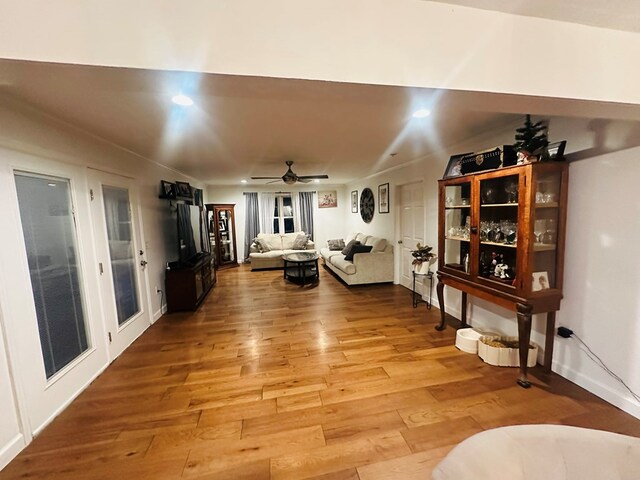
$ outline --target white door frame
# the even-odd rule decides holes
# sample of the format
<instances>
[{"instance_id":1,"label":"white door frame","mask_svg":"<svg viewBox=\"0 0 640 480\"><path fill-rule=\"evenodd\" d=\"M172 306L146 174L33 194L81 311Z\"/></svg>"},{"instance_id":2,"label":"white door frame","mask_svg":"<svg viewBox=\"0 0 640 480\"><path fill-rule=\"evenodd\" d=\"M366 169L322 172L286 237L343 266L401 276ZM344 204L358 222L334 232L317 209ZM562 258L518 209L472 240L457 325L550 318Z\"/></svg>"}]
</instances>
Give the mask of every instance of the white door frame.
<instances>
[{"instance_id":1,"label":"white door frame","mask_svg":"<svg viewBox=\"0 0 640 480\"><path fill-rule=\"evenodd\" d=\"M106 339L103 334L103 320L98 296L97 265L93 248L86 173L82 167L45 159L18 152L11 152L11 160L0 167L0 201L9 221L5 233L6 248L0 249L0 262L11 274L11 279L3 278L3 289L6 293L4 300L5 325L10 359L17 386L18 401L26 437L36 435L103 371L108 364ZM90 344L90 348L47 381L45 374L36 315L14 176L16 171L69 179L71 197L76 213L75 217L78 263L86 317L87 338ZM34 362L34 351L39 360Z\"/></svg>"},{"instance_id":2,"label":"white door frame","mask_svg":"<svg viewBox=\"0 0 640 480\"><path fill-rule=\"evenodd\" d=\"M146 259L146 248L143 232L142 219L139 208L140 204L134 178L116 173L96 169L88 168L89 197L91 202L92 214L91 219L94 242L95 254L98 263L103 263L103 272L98 274L98 280L101 285L99 292L100 302L104 316L104 331L109 343L109 355L111 362L116 358L154 322L148 286L149 282L147 268L140 268L139 262ZM102 186L106 184L110 186L128 189L134 241L134 264L136 268L136 285L140 311L133 318L122 325L118 325L117 318L113 318L113 301L114 295L110 256L108 250ZM139 250L145 252L143 255L138 255Z\"/></svg>"}]
</instances>

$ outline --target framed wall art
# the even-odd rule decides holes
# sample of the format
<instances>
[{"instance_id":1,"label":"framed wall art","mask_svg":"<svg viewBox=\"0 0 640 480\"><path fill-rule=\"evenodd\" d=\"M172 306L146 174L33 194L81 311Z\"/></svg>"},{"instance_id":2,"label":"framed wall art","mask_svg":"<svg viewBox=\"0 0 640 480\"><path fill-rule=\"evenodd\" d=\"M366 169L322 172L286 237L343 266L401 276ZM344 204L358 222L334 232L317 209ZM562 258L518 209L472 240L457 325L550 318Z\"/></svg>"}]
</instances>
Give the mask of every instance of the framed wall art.
<instances>
[{"instance_id":1,"label":"framed wall art","mask_svg":"<svg viewBox=\"0 0 640 480\"><path fill-rule=\"evenodd\" d=\"M354 213L358 213L358 192L359 191L355 190L351 192L351 212Z\"/></svg>"},{"instance_id":2,"label":"framed wall art","mask_svg":"<svg viewBox=\"0 0 640 480\"><path fill-rule=\"evenodd\" d=\"M461 161L464 156L469 155L469 153L453 155L450 158L444 173L443 178L447 178L456 177L462 175L461 168Z\"/></svg>"},{"instance_id":3,"label":"framed wall art","mask_svg":"<svg viewBox=\"0 0 640 480\"><path fill-rule=\"evenodd\" d=\"M318 208L333 208L337 207L337 191L318 191Z\"/></svg>"},{"instance_id":4,"label":"framed wall art","mask_svg":"<svg viewBox=\"0 0 640 480\"><path fill-rule=\"evenodd\" d=\"M378 186L378 212L382 214L385 213L389 213L389 182Z\"/></svg>"}]
</instances>

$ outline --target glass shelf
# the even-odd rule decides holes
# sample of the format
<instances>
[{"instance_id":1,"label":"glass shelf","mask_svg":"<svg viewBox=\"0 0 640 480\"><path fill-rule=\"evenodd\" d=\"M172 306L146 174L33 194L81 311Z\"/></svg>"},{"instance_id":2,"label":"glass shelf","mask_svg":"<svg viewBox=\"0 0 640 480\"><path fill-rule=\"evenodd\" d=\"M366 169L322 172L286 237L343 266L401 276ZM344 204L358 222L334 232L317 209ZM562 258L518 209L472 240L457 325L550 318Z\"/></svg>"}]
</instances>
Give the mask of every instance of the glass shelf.
<instances>
[{"instance_id":1,"label":"glass shelf","mask_svg":"<svg viewBox=\"0 0 640 480\"><path fill-rule=\"evenodd\" d=\"M497 203L495 204L481 204L481 206L482 208L487 207L518 207L518 203Z\"/></svg>"},{"instance_id":2,"label":"glass shelf","mask_svg":"<svg viewBox=\"0 0 640 480\"><path fill-rule=\"evenodd\" d=\"M517 244L511 244L501 243L486 241L481 241L480 243L483 245L487 245L503 247L510 248L517 248Z\"/></svg>"},{"instance_id":3,"label":"glass shelf","mask_svg":"<svg viewBox=\"0 0 640 480\"><path fill-rule=\"evenodd\" d=\"M452 205L450 206L446 206L445 209L460 209L469 208L472 206L468 205Z\"/></svg>"},{"instance_id":4,"label":"glass shelf","mask_svg":"<svg viewBox=\"0 0 640 480\"><path fill-rule=\"evenodd\" d=\"M462 237L451 237L449 236L444 238L447 240L459 241L464 242L470 242L470 239L469 239Z\"/></svg>"},{"instance_id":5,"label":"glass shelf","mask_svg":"<svg viewBox=\"0 0 640 480\"><path fill-rule=\"evenodd\" d=\"M535 208L556 208L559 206L558 202L549 202L545 203L535 203Z\"/></svg>"}]
</instances>

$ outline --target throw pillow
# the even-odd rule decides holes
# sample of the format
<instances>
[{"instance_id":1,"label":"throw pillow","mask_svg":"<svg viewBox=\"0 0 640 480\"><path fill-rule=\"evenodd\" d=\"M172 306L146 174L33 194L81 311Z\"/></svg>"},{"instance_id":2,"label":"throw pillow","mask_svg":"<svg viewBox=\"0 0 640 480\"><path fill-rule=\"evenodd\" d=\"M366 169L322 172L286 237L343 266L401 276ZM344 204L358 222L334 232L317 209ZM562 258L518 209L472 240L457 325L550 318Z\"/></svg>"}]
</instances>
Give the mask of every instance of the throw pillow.
<instances>
[{"instance_id":1,"label":"throw pillow","mask_svg":"<svg viewBox=\"0 0 640 480\"><path fill-rule=\"evenodd\" d=\"M340 251L344 249L345 247L345 243L343 239L336 239L332 240L327 240L329 250L332 251Z\"/></svg>"},{"instance_id":2,"label":"throw pillow","mask_svg":"<svg viewBox=\"0 0 640 480\"><path fill-rule=\"evenodd\" d=\"M266 241L262 238L256 238L255 237L254 242L261 254L262 253L269 252L270 248Z\"/></svg>"},{"instance_id":3,"label":"throw pillow","mask_svg":"<svg viewBox=\"0 0 640 480\"><path fill-rule=\"evenodd\" d=\"M349 261L353 261L353 258L355 254L360 253L370 253L373 247L371 246L357 244L353 246L353 247L349 253L345 255L345 260Z\"/></svg>"},{"instance_id":4,"label":"throw pillow","mask_svg":"<svg viewBox=\"0 0 640 480\"><path fill-rule=\"evenodd\" d=\"M359 244L360 244L360 242L355 240L350 240L345 247L341 252L343 255L347 255L354 245Z\"/></svg>"},{"instance_id":5,"label":"throw pillow","mask_svg":"<svg viewBox=\"0 0 640 480\"><path fill-rule=\"evenodd\" d=\"M309 236L308 235L300 234L295 239L292 246L292 250L306 250L307 244L309 240Z\"/></svg>"}]
</instances>

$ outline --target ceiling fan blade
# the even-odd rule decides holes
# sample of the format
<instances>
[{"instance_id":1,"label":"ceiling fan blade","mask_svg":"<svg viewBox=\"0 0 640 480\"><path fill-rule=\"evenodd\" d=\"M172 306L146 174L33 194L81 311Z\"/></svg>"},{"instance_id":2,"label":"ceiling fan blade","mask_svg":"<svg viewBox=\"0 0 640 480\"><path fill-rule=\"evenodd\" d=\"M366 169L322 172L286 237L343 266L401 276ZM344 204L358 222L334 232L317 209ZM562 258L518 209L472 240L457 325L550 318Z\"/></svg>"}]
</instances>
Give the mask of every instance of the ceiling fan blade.
<instances>
[{"instance_id":1,"label":"ceiling fan blade","mask_svg":"<svg viewBox=\"0 0 640 480\"><path fill-rule=\"evenodd\" d=\"M307 183L311 182L311 179L306 179L301 177L297 177L297 181L301 183Z\"/></svg>"},{"instance_id":2,"label":"ceiling fan blade","mask_svg":"<svg viewBox=\"0 0 640 480\"><path fill-rule=\"evenodd\" d=\"M276 179L278 180L269 181L271 182L265 182L268 184L272 184L277 183L283 181L280 179Z\"/></svg>"},{"instance_id":3,"label":"ceiling fan blade","mask_svg":"<svg viewBox=\"0 0 640 480\"><path fill-rule=\"evenodd\" d=\"M303 176L299 176L296 178L301 179L310 179L308 180L317 179L327 179L329 178L328 175L307 175Z\"/></svg>"},{"instance_id":4,"label":"ceiling fan blade","mask_svg":"<svg viewBox=\"0 0 640 480\"><path fill-rule=\"evenodd\" d=\"M270 177L262 176L253 176L249 178L259 180L266 179L281 179L281 177L269 176Z\"/></svg>"}]
</instances>

